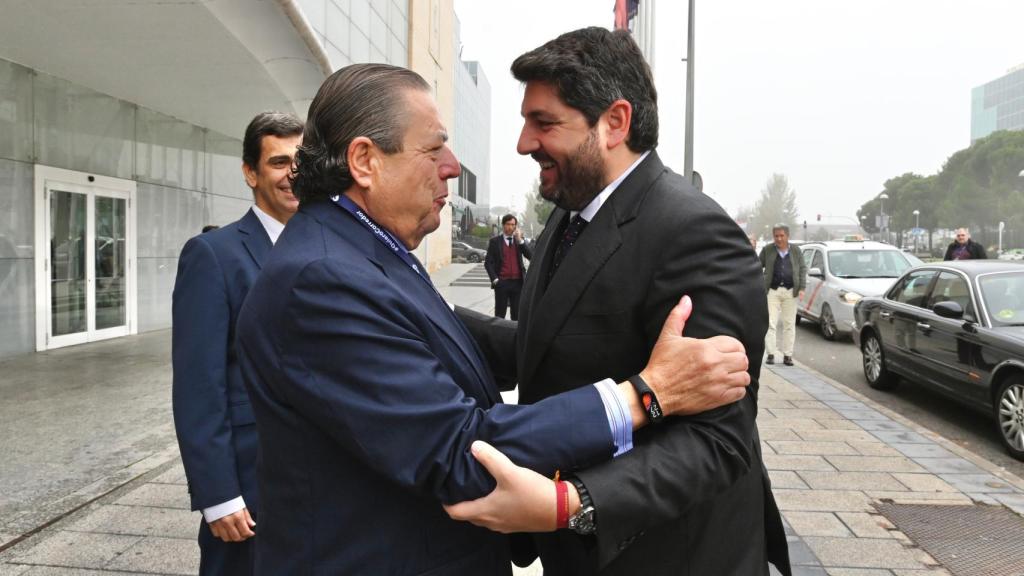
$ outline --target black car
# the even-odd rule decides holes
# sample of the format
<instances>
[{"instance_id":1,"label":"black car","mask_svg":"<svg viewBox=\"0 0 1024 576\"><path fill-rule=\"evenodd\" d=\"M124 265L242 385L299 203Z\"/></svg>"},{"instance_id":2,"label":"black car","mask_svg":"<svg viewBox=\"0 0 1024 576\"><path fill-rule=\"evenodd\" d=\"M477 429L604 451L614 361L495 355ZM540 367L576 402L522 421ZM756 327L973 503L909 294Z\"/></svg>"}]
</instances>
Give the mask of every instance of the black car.
<instances>
[{"instance_id":1,"label":"black car","mask_svg":"<svg viewBox=\"0 0 1024 576\"><path fill-rule=\"evenodd\" d=\"M920 382L970 406L994 415L1002 442L1012 456L1024 461L1024 264L997 260L968 260L920 265L907 271L883 296L864 298L855 307L855 340L862 352L864 373L869 385L877 389L892 389L901 377Z\"/></svg>"},{"instance_id":2,"label":"black car","mask_svg":"<svg viewBox=\"0 0 1024 576\"><path fill-rule=\"evenodd\" d=\"M471 263L475 263L482 262L486 256L486 251L478 248L473 247L463 242L457 241L452 241L452 255L453 259L462 258Z\"/></svg>"}]
</instances>

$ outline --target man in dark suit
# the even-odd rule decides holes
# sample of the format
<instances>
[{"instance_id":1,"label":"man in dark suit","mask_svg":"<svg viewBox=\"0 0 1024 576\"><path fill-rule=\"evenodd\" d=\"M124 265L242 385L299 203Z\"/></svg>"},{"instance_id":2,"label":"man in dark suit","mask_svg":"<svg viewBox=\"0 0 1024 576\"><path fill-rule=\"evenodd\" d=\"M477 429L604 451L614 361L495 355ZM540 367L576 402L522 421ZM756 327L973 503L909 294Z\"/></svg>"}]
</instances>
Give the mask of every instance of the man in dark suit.
<instances>
[{"instance_id":1,"label":"man in dark suit","mask_svg":"<svg viewBox=\"0 0 1024 576\"><path fill-rule=\"evenodd\" d=\"M182 460L188 481L192 509L203 511L198 538L201 556L200 573L204 575L247 575L252 573L251 539L259 502L256 486L256 431L252 411L238 365L234 346L235 324L239 309L273 243L299 205L291 190L289 175L304 125L294 116L270 112L257 115L246 129L243 144L243 176L253 191L255 205L238 221L191 238L181 252L173 296L172 313L173 413Z\"/></svg>"},{"instance_id":2,"label":"man in dark suit","mask_svg":"<svg viewBox=\"0 0 1024 576\"><path fill-rule=\"evenodd\" d=\"M255 410L261 453L258 473L262 504L257 547L258 574L478 575L510 574L508 541L500 534L448 519L440 504L479 497L493 490L494 481L471 455L482 439L508 454L516 462L550 477L557 469L568 471L630 452L633 429L646 423L639 397L628 383L601 379L528 407L500 405L497 387L472 338L436 290L413 252L425 235L438 228L448 192L447 180L459 176L459 163L445 143L446 134L428 84L414 72L382 64L358 64L341 69L327 79L312 102L293 184L301 204L264 266L241 311L237 325L239 362ZM667 412L695 412L743 397L747 360L738 341L725 337L697 340L680 337L686 302L679 305L643 372L667 398ZM554 527L572 504L568 484L537 475L547 496L515 513ZM682 371L689 358L716 358L706 370ZM565 430L561 418L571 416L575 426Z\"/></svg>"},{"instance_id":3,"label":"man in dark suit","mask_svg":"<svg viewBox=\"0 0 1024 576\"><path fill-rule=\"evenodd\" d=\"M694 416L671 418L638 432L631 452L569 476L582 499L570 518L571 529L540 534L534 539L547 575L767 575L769 559L785 574L790 573L785 536L762 461L756 425L758 378L767 317L760 268L742 231L717 204L663 165L657 153L658 121L655 90L649 68L628 32L590 28L570 32L518 58L511 67L515 77L526 84L521 111L525 120L517 150L539 161L541 194L557 205L539 239L524 290L518 327L459 309L500 377L519 382L519 402L537 402L608 374L618 381L638 374L659 333L659 327L681 293L691 296L694 309L683 334L697 338L726 333L743 342L748 359L752 393L739 402ZM485 498L448 508L453 517L503 529L543 531L540 525L495 522L532 500L530 476L488 450L482 452L486 465L499 480L497 490ZM655 396L644 395L650 418L657 420ZM566 416L562 430L572 430L576 422Z\"/></svg>"},{"instance_id":4,"label":"man in dark suit","mask_svg":"<svg viewBox=\"0 0 1024 576\"><path fill-rule=\"evenodd\" d=\"M510 310L510 316L513 321L518 320L519 300L526 271L523 258L531 259L531 250L524 241L515 216L507 213L502 219L503 233L490 239L485 260L485 268L491 281L491 286L495 294L495 318L505 318L506 307Z\"/></svg>"}]
</instances>

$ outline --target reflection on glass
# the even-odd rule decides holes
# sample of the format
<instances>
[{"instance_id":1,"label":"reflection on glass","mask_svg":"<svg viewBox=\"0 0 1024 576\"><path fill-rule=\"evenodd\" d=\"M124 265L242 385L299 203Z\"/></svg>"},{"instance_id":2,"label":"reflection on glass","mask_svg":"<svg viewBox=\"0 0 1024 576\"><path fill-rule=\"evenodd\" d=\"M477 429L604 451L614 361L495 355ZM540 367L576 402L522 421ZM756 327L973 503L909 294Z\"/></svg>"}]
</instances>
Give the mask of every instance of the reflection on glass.
<instances>
[{"instance_id":1,"label":"reflection on glass","mask_svg":"<svg viewBox=\"0 0 1024 576\"><path fill-rule=\"evenodd\" d=\"M97 196L95 202L95 237L96 319L95 326L96 330L126 325L125 290L125 272L126 254L125 229L126 200Z\"/></svg>"},{"instance_id":2,"label":"reflection on glass","mask_svg":"<svg viewBox=\"0 0 1024 576\"><path fill-rule=\"evenodd\" d=\"M53 190L50 195L50 212L51 234L50 240L51 284L51 331L53 336L83 332L87 330L86 306L86 276L85 259L86 237L86 195Z\"/></svg>"}]
</instances>

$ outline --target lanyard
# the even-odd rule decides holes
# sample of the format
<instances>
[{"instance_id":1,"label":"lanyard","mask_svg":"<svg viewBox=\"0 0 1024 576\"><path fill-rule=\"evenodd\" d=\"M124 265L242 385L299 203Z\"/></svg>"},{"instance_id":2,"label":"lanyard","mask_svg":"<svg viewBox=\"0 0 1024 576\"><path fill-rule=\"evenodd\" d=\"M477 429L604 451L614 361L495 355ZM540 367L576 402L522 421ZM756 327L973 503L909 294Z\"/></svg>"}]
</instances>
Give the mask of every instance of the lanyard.
<instances>
[{"instance_id":1,"label":"lanyard","mask_svg":"<svg viewBox=\"0 0 1024 576\"><path fill-rule=\"evenodd\" d=\"M345 195L331 196L332 201L340 207L354 216L358 222L371 231L376 238L407 264L436 292L435 288L418 261L395 237L376 223L357 205Z\"/></svg>"}]
</instances>

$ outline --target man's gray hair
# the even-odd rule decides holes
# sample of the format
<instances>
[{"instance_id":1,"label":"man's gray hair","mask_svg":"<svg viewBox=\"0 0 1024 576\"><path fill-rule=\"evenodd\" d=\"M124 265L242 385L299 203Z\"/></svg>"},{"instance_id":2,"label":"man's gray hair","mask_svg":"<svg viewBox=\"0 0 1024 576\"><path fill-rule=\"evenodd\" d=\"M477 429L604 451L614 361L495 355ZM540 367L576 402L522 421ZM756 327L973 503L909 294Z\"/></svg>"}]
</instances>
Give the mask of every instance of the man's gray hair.
<instances>
[{"instance_id":1,"label":"man's gray hair","mask_svg":"<svg viewBox=\"0 0 1024 576\"><path fill-rule=\"evenodd\" d=\"M776 231L781 230L785 232L788 237L791 234L788 225L782 224L775 224L772 228L773 236Z\"/></svg>"},{"instance_id":2,"label":"man's gray hair","mask_svg":"<svg viewBox=\"0 0 1024 576\"><path fill-rule=\"evenodd\" d=\"M430 91L430 86L421 76L411 70L384 64L356 64L339 69L325 80L310 106L302 143L296 154L296 166L292 188L295 195L303 204L343 193L354 183L347 161L348 147L355 138L363 136L368 138L387 155L402 151L402 144L407 125L407 90Z\"/></svg>"}]
</instances>

